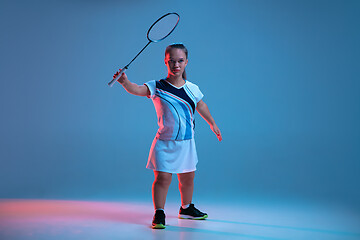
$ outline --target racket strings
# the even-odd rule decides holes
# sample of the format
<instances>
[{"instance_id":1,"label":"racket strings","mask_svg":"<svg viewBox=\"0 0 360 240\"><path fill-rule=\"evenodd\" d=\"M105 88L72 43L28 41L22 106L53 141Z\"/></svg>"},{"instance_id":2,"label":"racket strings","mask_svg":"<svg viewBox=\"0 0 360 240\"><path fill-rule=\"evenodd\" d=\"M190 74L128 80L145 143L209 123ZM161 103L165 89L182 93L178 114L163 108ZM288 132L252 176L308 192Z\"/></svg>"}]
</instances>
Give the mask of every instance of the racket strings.
<instances>
[{"instance_id":1,"label":"racket strings","mask_svg":"<svg viewBox=\"0 0 360 240\"><path fill-rule=\"evenodd\" d=\"M162 18L157 21L150 29L148 33L148 36L149 40L154 42L159 41L167 37L175 28L176 27L179 20L179 16L176 14L169 14Z\"/></svg>"}]
</instances>

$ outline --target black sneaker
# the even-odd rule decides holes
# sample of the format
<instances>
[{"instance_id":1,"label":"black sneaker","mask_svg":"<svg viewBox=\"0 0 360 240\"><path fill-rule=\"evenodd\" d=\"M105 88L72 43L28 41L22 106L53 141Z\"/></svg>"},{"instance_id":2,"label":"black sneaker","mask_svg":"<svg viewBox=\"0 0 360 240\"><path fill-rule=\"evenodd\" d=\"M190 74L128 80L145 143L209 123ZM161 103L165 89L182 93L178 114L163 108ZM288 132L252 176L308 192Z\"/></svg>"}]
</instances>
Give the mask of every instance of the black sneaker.
<instances>
[{"instance_id":1,"label":"black sneaker","mask_svg":"<svg viewBox=\"0 0 360 240\"><path fill-rule=\"evenodd\" d=\"M156 210L153 218L152 224L152 228L155 229L164 229L165 227L165 214L163 210Z\"/></svg>"},{"instance_id":2,"label":"black sneaker","mask_svg":"<svg viewBox=\"0 0 360 240\"><path fill-rule=\"evenodd\" d=\"M182 219L189 219L198 220L202 220L208 217L207 213L204 213L200 211L196 208L195 209L194 204L190 204L190 205L188 208L184 209L181 207L180 206L179 214L179 218Z\"/></svg>"}]
</instances>

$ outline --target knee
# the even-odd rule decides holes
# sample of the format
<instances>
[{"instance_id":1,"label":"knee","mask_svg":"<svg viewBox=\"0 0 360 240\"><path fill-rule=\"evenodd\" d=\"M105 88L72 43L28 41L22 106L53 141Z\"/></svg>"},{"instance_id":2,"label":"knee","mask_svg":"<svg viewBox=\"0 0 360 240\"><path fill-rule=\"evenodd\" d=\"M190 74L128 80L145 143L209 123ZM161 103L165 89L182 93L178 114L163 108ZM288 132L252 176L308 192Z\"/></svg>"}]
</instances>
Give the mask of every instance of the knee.
<instances>
[{"instance_id":1,"label":"knee","mask_svg":"<svg viewBox=\"0 0 360 240\"><path fill-rule=\"evenodd\" d=\"M165 186L169 186L171 182L172 178L171 179L171 175L158 175L155 179L154 183L158 185Z\"/></svg>"}]
</instances>

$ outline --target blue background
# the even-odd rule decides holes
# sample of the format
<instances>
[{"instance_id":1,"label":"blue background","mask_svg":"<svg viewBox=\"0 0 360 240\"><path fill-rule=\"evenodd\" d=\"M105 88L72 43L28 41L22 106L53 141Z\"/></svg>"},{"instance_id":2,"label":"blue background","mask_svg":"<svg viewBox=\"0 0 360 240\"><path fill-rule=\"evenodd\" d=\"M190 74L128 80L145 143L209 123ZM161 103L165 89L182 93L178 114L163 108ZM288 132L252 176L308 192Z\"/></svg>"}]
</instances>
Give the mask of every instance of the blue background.
<instances>
[{"instance_id":1,"label":"blue background","mask_svg":"<svg viewBox=\"0 0 360 240\"><path fill-rule=\"evenodd\" d=\"M127 73L130 80L139 84L166 76L164 61L164 50L167 45L174 42L183 42L189 50L188 79L197 84L205 95L204 99L222 132L224 139L220 144L205 121L197 114L196 138L199 161L195 182L195 198L224 199L256 198L261 199L291 199L332 203L359 210L360 194L360 91L359 76L360 64L360 1L229 1L116 1L106 0L20 1L0 0L0 65L1 75L0 164L0 198L131 198L142 197L151 201L152 170L145 169L149 148L157 130L156 115L151 100L128 94L118 83L111 89L107 85L116 70L126 65L147 42L145 33L152 22L165 13L175 11L181 15L180 24L171 36L162 42L150 45L130 67ZM179 199L175 177L169 193L169 198Z\"/></svg>"}]
</instances>

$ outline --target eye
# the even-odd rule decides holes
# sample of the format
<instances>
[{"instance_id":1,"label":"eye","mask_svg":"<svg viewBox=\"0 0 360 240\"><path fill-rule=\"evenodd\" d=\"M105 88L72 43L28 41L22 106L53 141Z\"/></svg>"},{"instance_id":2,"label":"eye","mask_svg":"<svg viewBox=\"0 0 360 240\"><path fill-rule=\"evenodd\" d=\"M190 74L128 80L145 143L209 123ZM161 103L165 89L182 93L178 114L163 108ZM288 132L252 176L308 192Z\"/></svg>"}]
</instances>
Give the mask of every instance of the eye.
<instances>
[{"instance_id":1,"label":"eye","mask_svg":"<svg viewBox=\"0 0 360 240\"><path fill-rule=\"evenodd\" d=\"M181 63L185 61L182 59L178 61Z\"/></svg>"}]
</instances>

